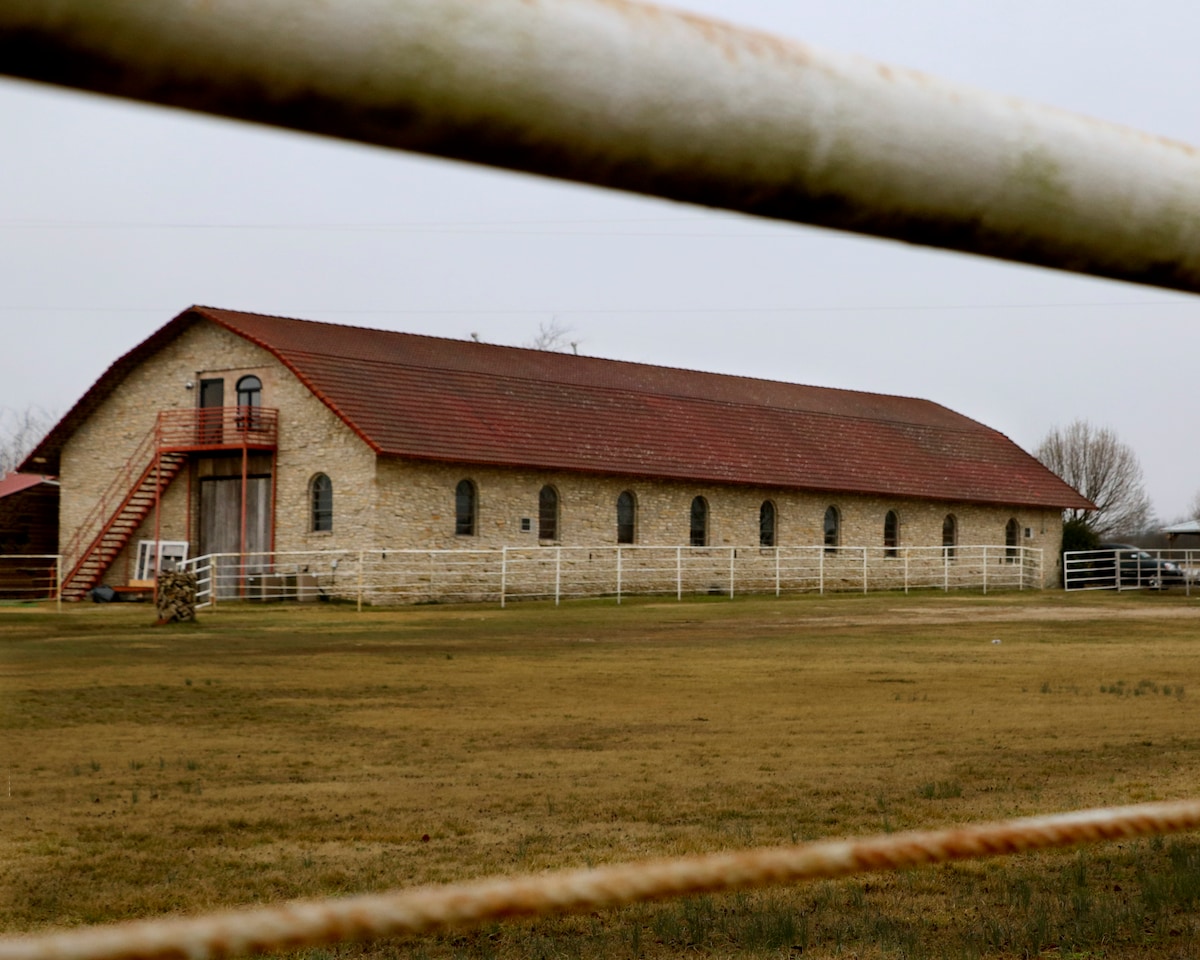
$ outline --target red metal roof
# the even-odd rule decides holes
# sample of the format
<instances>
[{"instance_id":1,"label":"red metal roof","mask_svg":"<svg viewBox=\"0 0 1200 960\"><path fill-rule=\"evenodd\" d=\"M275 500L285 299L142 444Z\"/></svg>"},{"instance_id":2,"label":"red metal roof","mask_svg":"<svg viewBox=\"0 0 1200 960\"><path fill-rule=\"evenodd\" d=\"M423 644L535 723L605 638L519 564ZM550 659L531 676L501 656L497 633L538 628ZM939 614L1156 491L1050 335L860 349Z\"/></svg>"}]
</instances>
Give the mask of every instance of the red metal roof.
<instances>
[{"instance_id":1,"label":"red metal roof","mask_svg":"<svg viewBox=\"0 0 1200 960\"><path fill-rule=\"evenodd\" d=\"M207 318L274 354L380 455L421 460L573 471L716 483L1011 505L1091 508L1091 504L1002 434L931 401L738 377L518 348L197 307L180 315L116 363L49 436L40 455L53 461L72 427L127 371L179 333L185 325Z\"/></svg>"}]
</instances>

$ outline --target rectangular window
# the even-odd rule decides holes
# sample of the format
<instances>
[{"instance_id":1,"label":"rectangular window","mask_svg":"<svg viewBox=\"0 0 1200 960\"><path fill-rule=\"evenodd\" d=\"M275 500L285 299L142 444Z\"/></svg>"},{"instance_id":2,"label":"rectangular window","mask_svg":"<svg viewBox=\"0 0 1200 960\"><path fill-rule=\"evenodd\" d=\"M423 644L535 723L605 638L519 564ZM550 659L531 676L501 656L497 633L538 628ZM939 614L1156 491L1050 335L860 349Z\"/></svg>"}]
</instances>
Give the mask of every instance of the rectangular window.
<instances>
[{"instance_id":1,"label":"rectangular window","mask_svg":"<svg viewBox=\"0 0 1200 960\"><path fill-rule=\"evenodd\" d=\"M137 560L135 568L135 580L155 580L159 571L168 572L176 570L186 561L188 554L188 544L184 541L163 541L143 540L138 542Z\"/></svg>"}]
</instances>

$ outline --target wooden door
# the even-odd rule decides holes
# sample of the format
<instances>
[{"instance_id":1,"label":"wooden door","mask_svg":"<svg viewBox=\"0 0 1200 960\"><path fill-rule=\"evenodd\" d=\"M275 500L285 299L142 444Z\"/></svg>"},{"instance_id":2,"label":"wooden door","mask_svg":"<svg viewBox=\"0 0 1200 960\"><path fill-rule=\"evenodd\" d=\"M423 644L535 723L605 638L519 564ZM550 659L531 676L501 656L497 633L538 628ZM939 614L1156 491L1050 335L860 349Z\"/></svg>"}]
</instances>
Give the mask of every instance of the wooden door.
<instances>
[{"instance_id":1,"label":"wooden door","mask_svg":"<svg viewBox=\"0 0 1200 960\"><path fill-rule=\"evenodd\" d=\"M219 598L229 598L241 595L247 576L256 576L269 566L272 528L271 479L268 475L248 477L246 491L246 544L242 555L241 533L242 481L241 476L214 476L200 479L200 555L226 554L214 562L214 591Z\"/></svg>"}]
</instances>

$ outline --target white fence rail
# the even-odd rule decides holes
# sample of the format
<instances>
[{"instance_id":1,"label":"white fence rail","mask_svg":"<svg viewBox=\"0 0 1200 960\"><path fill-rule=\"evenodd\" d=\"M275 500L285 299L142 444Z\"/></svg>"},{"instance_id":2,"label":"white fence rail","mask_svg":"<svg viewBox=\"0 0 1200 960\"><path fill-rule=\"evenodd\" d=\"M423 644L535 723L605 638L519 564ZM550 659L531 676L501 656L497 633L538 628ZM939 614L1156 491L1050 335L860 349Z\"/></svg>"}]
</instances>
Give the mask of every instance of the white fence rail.
<instances>
[{"instance_id":1,"label":"white fence rail","mask_svg":"<svg viewBox=\"0 0 1200 960\"><path fill-rule=\"evenodd\" d=\"M1064 587L1069 590L1158 590L1180 588L1189 596L1192 585L1200 579L1200 550L1144 550L1134 547L1110 548L1087 551L1069 551L1063 554Z\"/></svg>"},{"instance_id":2,"label":"white fence rail","mask_svg":"<svg viewBox=\"0 0 1200 960\"><path fill-rule=\"evenodd\" d=\"M60 595L62 559L59 555L19 555L0 555L0 601L54 600L61 605Z\"/></svg>"},{"instance_id":3,"label":"white fence rail","mask_svg":"<svg viewBox=\"0 0 1200 960\"><path fill-rule=\"evenodd\" d=\"M189 560L184 567L197 573L199 606L209 606L232 600L338 600L370 605L554 600L594 597L654 596L767 594L926 589L1029 589L1043 586L1041 549L982 545L978 546L885 548L879 547L645 547L633 546L502 548L483 550L372 550L209 555Z\"/></svg>"}]
</instances>

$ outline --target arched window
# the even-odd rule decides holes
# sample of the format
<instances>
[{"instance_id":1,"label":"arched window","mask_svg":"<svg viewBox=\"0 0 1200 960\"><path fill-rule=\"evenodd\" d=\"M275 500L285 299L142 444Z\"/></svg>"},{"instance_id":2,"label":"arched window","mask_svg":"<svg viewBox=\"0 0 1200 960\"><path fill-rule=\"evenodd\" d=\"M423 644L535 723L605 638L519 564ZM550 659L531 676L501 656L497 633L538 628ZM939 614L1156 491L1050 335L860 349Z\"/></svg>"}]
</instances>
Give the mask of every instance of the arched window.
<instances>
[{"instance_id":1,"label":"arched window","mask_svg":"<svg viewBox=\"0 0 1200 960\"><path fill-rule=\"evenodd\" d=\"M555 541L559 539L559 497L557 491L552 487L548 485L542 488L539 494L539 531L538 535L540 540Z\"/></svg>"},{"instance_id":2,"label":"arched window","mask_svg":"<svg viewBox=\"0 0 1200 960\"><path fill-rule=\"evenodd\" d=\"M476 487L470 479L463 479L457 484L455 496L455 536L476 536Z\"/></svg>"},{"instance_id":3,"label":"arched window","mask_svg":"<svg viewBox=\"0 0 1200 960\"><path fill-rule=\"evenodd\" d=\"M709 510L707 502L704 498L698 496L693 499L690 511L690 545L696 547L708 546L708 516Z\"/></svg>"},{"instance_id":4,"label":"arched window","mask_svg":"<svg viewBox=\"0 0 1200 960\"><path fill-rule=\"evenodd\" d=\"M636 525L636 501L633 494L629 491L624 491L619 496L616 503L617 539L617 544L631 544L635 543Z\"/></svg>"},{"instance_id":5,"label":"arched window","mask_svg":"<svg viewBox=\"0 0 1200 960\"><path fill-rule=\"evenodd\" d=\"M827 552L834 552L840 543L840 513L836 507L831 505L826 509L823 526L825 547Z\"/></svg>"},{"instance_id":6,"label":"arched window","mask_svg":"<svg viewBox=\"0 0 1200 960\"><path fill-rule=\"evenodd\" d=\"M896 512L889 510L885 517L883 533L884 549L884 557L889 558L894 558L898 555L899 533L899 520Z\"/></svg>"},{"instance_id":7,"label":"arched window","mask_svg":"<svg viewBox=\"0 0 1200 960\"><path fill-rule=\"evenodd\" d=\"M236 385L237 405L239 409L237 419L237 425L240 430L255 429L260 428L260 417L253 412L261 406L262 381L256 376L248 375L240 378Z\"/></svg>"},{"instance_id":8,"label":"arched window","mask_svg":"<svg viewBox=\"0 0 1200 960\"><path fill-rule=\"evenodd\" d=\"M242 407L257 407L261 405L262 382L257 376L247 375L239 379L236 386L237 398L237 406Z\"/></svg>"},{"instance_id":9,"label":"arched window","mask_svg":"<svg viewBox=\"0 0 1200 960\"><path fill-rule=\"evenodd\" d=\"M327 475L320 473L314 476L310 482L310 527L313 532L327 532L332 530L333 508L333 493L331 480Z\"/></svg>"},{"instance_id":10,"label":"arched window","mask_svg":"<svg viewBox=\"0 0 1200 960\"><path fill-rule=\"evenodd\" d=\"M763 502L760 507L759 528L759 535L760 547L776 547L776 509L774 503L768 500Z\"/></svg>"},{"instance_id":11,"label":"arched window","mask_svg":"<svg viewBox=\"0 0 1200 960\"><path fill-rule=\"evenodd\" d=\"M951 560L955 558L957 539L957 522L956 518L953 514L949 514L944 518L942 532L942 543L944 550L944 559Z\"/></svg>"},{"instance_id":12,"label":"arched window","mask_svg":"<svg viewBox=\"0 0 1200 960\"><path fill-rule=\"evenodd\" d=\"M1013 562L1016 558L1018 554L1017 546L1018 548L1019 525L1016 518L1010 518L1006 525L1005 531L1006 561Z\"/></svg>"}]
</instances>

